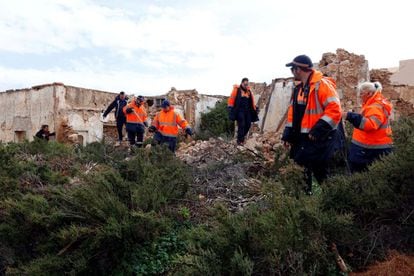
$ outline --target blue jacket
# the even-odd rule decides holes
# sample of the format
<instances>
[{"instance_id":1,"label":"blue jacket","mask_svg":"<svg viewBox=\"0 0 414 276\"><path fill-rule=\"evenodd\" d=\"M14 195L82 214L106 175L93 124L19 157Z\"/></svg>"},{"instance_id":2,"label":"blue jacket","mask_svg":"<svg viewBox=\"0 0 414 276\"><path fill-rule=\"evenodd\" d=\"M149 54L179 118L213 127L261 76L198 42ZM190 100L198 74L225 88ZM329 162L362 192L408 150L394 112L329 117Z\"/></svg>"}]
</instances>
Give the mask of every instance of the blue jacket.
<instances>
[{"instance_id":1,"label":"blue jacket","mask_svg":"<svg viewBox=\"0 0 414 276\"><path fill-rule=\"evenodd\" d=\"M123 107L127 105L127 101L128 99L126 96L124 100L122 100L120 99L119 94L115 99L108 107L104 113L103 116L106 117L115 107L115 117L117 120L120 119L125 119L125 115L123 112Z\"/></svg>"}]
</instances>

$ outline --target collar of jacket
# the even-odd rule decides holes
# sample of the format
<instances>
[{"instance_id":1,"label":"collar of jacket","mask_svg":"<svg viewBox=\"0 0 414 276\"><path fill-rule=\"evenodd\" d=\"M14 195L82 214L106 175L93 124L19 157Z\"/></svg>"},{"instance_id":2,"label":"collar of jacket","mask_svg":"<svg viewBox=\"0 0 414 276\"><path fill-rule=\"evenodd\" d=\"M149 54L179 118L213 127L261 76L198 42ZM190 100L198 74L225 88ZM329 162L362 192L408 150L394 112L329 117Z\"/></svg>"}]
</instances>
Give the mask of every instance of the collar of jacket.
<instances>
[{"instance_id":1,"label":"collar of jacket","mask_svg":"<svg viewBox=\"0 0 414 276\"><path fill-rule=\"evenodd\" d=\"M386 99L385 99L380 91L376 91L363 105L363 108L375 103L381 104L387 111L390 115L392 108L392 104Z\"/></svg>"}]
</instances>

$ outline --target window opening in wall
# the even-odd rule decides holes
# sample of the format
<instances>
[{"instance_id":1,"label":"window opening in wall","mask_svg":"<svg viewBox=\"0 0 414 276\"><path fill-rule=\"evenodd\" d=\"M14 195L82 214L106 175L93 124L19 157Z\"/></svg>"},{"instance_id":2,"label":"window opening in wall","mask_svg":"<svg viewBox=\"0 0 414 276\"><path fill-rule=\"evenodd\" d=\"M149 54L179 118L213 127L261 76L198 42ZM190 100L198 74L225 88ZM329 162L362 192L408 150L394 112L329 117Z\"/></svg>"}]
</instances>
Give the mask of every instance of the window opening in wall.
<instances>
[{"instance_id":1,"label":"window opening in wall","mask_svg":"<svg viewBox=\"0 0 414 276\"><path fill-rule=\"evenodd\" d=\"M24 142L24 141L26 138L26 131L15 131L15 142Z\"/></svg>"}]
</instances>

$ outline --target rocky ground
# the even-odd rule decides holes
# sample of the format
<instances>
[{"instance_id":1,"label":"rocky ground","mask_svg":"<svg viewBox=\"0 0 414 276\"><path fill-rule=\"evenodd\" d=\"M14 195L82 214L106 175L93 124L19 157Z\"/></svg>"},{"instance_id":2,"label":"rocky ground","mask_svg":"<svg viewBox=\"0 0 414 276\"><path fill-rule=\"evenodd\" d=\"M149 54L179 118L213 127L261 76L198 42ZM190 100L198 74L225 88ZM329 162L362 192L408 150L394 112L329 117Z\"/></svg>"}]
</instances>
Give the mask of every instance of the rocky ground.
<instances>
[{"instance_id":1,"label":"rocky ground","mask_svg":"<svg viewBox=\"0 0 414 276\"><path fill-rule=\"evenodd\" d=\"M270 168L274 161L276 150L280 144L280 139L276 133L267 133L263 135L255 133L246 142L244 146L238 146L234 140L229 141L222 138L211 138L206 141L192 141L188 143L181 143L176 153L177 157L192 167L194 180L191 188L197 192L200 201L204 204L212 205L219 202L225 204L230 210L235 211L241 210L251 202L255 202L262 198L260 172Z\"/></svg>"}]
</instances>

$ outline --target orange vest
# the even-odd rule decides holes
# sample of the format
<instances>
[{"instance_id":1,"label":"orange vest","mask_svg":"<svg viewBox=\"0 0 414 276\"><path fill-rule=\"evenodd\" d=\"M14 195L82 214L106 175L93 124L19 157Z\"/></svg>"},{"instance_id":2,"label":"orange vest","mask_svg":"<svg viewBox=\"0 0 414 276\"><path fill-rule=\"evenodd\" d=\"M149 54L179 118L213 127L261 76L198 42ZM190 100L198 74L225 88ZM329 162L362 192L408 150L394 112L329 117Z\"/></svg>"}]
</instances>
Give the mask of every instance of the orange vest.
<instances>
[{"instance_id":1,"label":"orange vest","mask_svg":"<svg viewBox=\"0 0 414 276\"><path fill-rule=\"evenodd\" d=\"M239 85L234 85L233 88L232 92L228 100L228 106L230 107L234 107L236 103L237 95L239 87ZM245 96L246 97L251 97L252 106L253 110L256 110L256 108L254 100L254 96L250 89L250 87L247 87L247 91L245 93L242 89L241 92L241 97Z\"/></svg>"},{"instance_id":2,"label":"orange vest","mask_svg":"<svg viewBox=\"0 0 414 276\"><path fill-rule=\"evenodd\" d=\"M378 149L388 148L392 147L393 141L391 136L392 132L390 125L390 117L392 108L392 104L387 100L383 96L380 92L376 92L373 96L366 101L363 105L361 114L363 117L358 128L354 128L352 139L352 143L365 148Z\"/></svg>"},{"instance_id":3,"label":"orange vest","mask_svg":"<svg viewBox=\"0 0 414 276\"><path fill-rule=\"evenodd\" d=\"M186 120L182 118L180 114L174 111L174 107L170 106L170 110L166 112L162 110L156 114L152 123L163 136L173 137L177 137L178 135L178 126L179 126L183 129L187 128L189 126Z\"/></svg>"},{"instance_id":4,"label":"orange vest","mask_svg":"<svg viewBox=\"0 0 414 276\"><path fill-rule=\"evenodd\" d=\"M128 123L145 124L143 123L147 121L147 114L144 106L143 105L137 106L135 102L136 101L133 101L127 105L123 108L123 111L126 116L126 122ZM133 112L131 113L127 113L126 110L128 108L132 108L133 110Z\"/></svg>"},{"instance_id":5,"label":"orange vest","mask_svg":"<svg viewBox=\"0 0 414 276\"><path fill-rule=\"evenodd\" d=\"M304 115L301 122L301 133L309 133L318 120L321 119L328 123L334 130L337 127L341 119L341 108L339 98L336 92L336 86L334 80L323 76L321 72L314 70L310 82L310 87L307 104ZM287 127L293 127L293 93L288 110ZM299 102L302 99L298 99Z\"/></svg>"}]
</instances>

